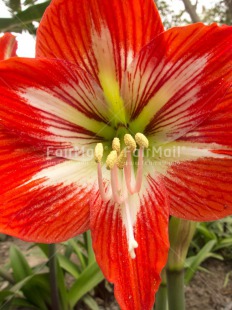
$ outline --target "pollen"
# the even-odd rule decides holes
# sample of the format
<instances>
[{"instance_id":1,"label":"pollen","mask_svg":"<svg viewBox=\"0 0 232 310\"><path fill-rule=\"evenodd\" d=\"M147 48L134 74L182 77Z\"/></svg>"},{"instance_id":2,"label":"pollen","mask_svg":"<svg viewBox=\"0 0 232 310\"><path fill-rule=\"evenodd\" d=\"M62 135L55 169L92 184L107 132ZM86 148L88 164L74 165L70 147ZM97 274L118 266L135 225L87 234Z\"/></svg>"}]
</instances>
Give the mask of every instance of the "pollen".
<instances>
[{"instance_id":1,"label":"pollen","mask_svg":"<svg viewBox=\"0 0 232 310\"><path fill-rule=\"evenodd\" d=\"M101 143L97 143L97 144L94 151L94 158L96 163L100 163L102 159L103 155L103 144Z\"/></svg>"},{"instance_id":2,"label":"pollen","mask_svg":"<svg viewBox=\"0 0 232 310\"><path fill-rule=\"evenodd\" d=\"M130 151L133 152L136 150L136 143L133 137L129 134L125 134L124 139L125 144Z\"/></svg>"},{"instance_id":3,"label":"pollen","mask_svg":"<svg viewBox=\"0 0 232 310\"><path fill-rule=\"evenodd\" d=\"M108 170L112 170L115 165L117 161L117 152L118 151L114 150L113 151L112 150L108 156L107 155L106 163L106 167Z\"/></svg>"},{"instance_id":4,"label":"pollen","mask_svg":"<svg viewBox=\"0 0 232 310\"><path fill-rule=\"evenodd\" d=\"M127 159L126 153L125 150L122 150L117 159L117 163L116 163L118 168L121 169L123 169L126 163Z\"/></svg>"},{"instance_id":5,"label":"pollen","mask_svg":"<svg viewBox=\"0 0 232 310\"><path fill-rule=\"evenodd\" d=\"M149 144L149 142L145 135L144 135L141 133L137 133L135 136L135 140L137 144L141 147L146 148L148 148Z\"/></svg>"},{"instance_id":6,"label":"pollen","mask_svg":"<svg viewBox=\"0 0 232 310\"><path fill-rule=\"evenodd\" d=\"M121 149L120 148L120 142L119 138L114 138L112 142L112 149L116 151L117 153L118 154L119 154Z\"/></svg>"}]
</instances>

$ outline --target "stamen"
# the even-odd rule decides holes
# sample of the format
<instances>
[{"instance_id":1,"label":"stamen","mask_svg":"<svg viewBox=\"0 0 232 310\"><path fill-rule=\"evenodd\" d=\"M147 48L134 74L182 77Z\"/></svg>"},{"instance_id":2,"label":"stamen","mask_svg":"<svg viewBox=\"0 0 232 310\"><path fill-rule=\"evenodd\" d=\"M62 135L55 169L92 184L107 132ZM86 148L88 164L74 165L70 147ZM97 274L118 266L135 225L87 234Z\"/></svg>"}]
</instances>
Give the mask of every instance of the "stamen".
<instances>
[{"instance_id":1,"label":"stamen","mask_svg":"<svg viewBox=\"0 0 232 310\"><path fill-rule=\"evenodd\" d=\"M117 163L116 163L118 168L121 169L123 169L126 163L127 158L126 154L126 150L122 150L117 159Z\"/></svg>"},{"instance_id":2,"label":"stamen","mask_svg":"<svg viewBox=\"0 0 232 310\"><path fill-rule=\"evenodd\" d=\"M143 148L148 148L149 144L149 142L147 138L141 133L137 133L135 136L135 140L138 145Z\"/></svg>"},{"instance_id":3,"label":"stamen","mask_svg":"<svg viewBox=\"0 0 232 310\"><path fill-rule=\"evenodd\" d=\"M124 139L125 144L127 147L129 151L134 152L136 149L136 143L133 137L129 134L125 134Z\"/></svg>"},{"instance_id":4,"label":"stamen","mask_svg":"<svg viewBox=\"0 0 232 310\"><path fill-rule=\"evenodd\" d=\"M143 177L143 157L144 149L149 147L149 140L141 133L136 133L135 139L129 134L125 134L124 138L125 148L121 151L119 138L114 138L112 142L112 150L107 157L106 162L106 168L110 170L111 178L111 193L106 192L105 190L102 176L101 163L103 155L103 147L102 143L98 143L95 148L95 160L98 164L98 175L99 191L103 201L108 202L111 198L113 203L119 204L122 209L122 214L127 233L128 252L133 260L136 257L135 250L138 246L136 239L135 241L132 214L134 218L137 211L133 209L134 206L132 197L135 193L139 193L141 189ZM136 178L135 180L134 164L132 158L132 154L136 149L136 142L139 147L138 154L138 165ZM118 170L122 168L122 172Z\"/></svg>"},{"instance_id":5,"label":"stamen","mask_svg":"<svg viewBox=\"0 0 232 310\"><path fill-rule=\"evenodd\" d=\"M136 178L136 184L134 190L134 192L139 192L141 188L142 184L143 174L143 148L141 148L139 149L138 166Z\"/></svg>"},{"instance_id":6,"label":"stamen","mask_svg":"<svg viewBox=\"0 0 232 310\"><path fill-rule=\"evenodd\" d=\"M129 252L132 259L135 259L136 255L134 250L138 247L138 244L134 237L132 221L131 222L130 208L127 198L124 203L125 205L126 218L128 231L127 233L128 243Z\"/></svg>"},{"instance_id":7,"label":"stamen","mask_svg":"<svg viewBox=\"0 0 232 310\"><path fill-rule=\"evenodd\" d=\"M118 174L117 166L115 165L111 171L111 181L112 193L114 201L119 204L123 203L124 198L122 197L120 197L119 192Z\"/></svg>"},{"instance_id":8,"label":"stamen","mask_svg":"<svg viewBox=\"0 0 232 310\"><path fill-rule=\"evenodd\" d=\"M142 184L143 170L143 152L144 148L148 148L149 144L149 142L147 138L142 133L138 133L135 135L135 139L137 143L140 147L139 152L138 162L138 166L136 180L136 186L135 184L134 192L139 192L141 188Z\"/></svg>"},{"instance_id":9,"label":"stamen","mask_svg":"<svg viewBox=\"0 0 232 310\"><path fill-rule=\"evenodd\" d=\"M119 138L114 138L112 144L112 149L118 152L117 153L118 155L120 152L120 142Z\"/></svg>"},{"instance_id":10,"label":"stamen","mask_svg":"<svg viewBox=\"0 0 232 310\"><path fill-rule=\"evenodd\" d=\"M113 169L113 168L117 161L117 153L114 149L113 151L111 151L106 160L106 168L109 170Z\"/></svg>"},{"instance_id":11,"label":"stamen","mask_svg":"<svg viewBox=\"0 0 232 310\"><path fill-rule=\"evenodd\" d=\"M124 168L126 184L128 190L130 194L133 194L134 192L134 186L131 185L131 177L132 171L131 167L132 165L131 156L131 152L129 151L127 151L127 156L126 163Z\"/></svg>"},{"instance_id":12,"label":"stamen","mask_svg":"<svg viewBox=\"0 0 232 310\"><path fill-rule=\"evenodd\" d=\"M103 144L101 143L97 143L95 148L94 155L94 156L96 163L100 163L102 159L103 155Z\"/></svg>"},{"instance_id":13,"label":"stamen","mask_svg":"<svg viewBox=\"0 0 232 310\"><path fill-rule=\"evenodd\" d=\"M104 188L102 174L102 170L101 165L102 164L98 163L98 182L99 190L102 200L106 202L110 200L112 196L112 194L110 193L106 193Z\"/></svg>"}]
</instances>

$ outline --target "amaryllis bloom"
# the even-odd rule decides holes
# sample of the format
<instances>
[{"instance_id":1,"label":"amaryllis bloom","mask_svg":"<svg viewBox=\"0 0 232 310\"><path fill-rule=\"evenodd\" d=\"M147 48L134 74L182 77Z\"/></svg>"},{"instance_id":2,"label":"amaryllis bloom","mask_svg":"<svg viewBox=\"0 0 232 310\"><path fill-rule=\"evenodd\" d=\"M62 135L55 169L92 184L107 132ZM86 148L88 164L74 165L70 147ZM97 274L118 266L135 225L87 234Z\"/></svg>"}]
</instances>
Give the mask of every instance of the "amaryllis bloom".
<instances>
[{"instance_id":1,"label":"amaryllis bloom","mask_svg":"<svg viewBox=\"0 0 232 310\"><path fill-rule=\"evenodd\" d=\"M2 232L30 241L45 242L59 242L91 229L94 249L97 261L107 279L115 284L115 295L122 309L151 309L160 281L160 273L166 262L169 245L168 238L168 222L170 214L185 219L201 221L215 220L232 214L232 89L232 27L197 24L164 30L153 0L53 0L42 19L37 35L37 59L14 58L0 63L0 68L0 117L3 128L1 133L0 170L0 228Z\"/></svg>"}]
</instances>

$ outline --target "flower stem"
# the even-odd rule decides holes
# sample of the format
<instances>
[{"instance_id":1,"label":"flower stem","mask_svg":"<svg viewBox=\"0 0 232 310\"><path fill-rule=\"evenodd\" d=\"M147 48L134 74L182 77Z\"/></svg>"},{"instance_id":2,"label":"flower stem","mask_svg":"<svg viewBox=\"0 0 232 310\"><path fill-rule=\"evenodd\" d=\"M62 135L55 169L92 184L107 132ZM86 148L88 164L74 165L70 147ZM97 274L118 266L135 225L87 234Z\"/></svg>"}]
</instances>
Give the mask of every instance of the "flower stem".
<instances>
[{"instance_id":1,"label":"flower stem","mask_svg":"<svg viewBox=\"0 0 232 310\"><path fill-rule=\"evenodd\" d=\"M172 270L167 270L167 280L168 294L168 298L169 310L185 310L185 303L184 284L184 269L178 271Z\"/></svg>"},{"instance_id":2,"label":"flower stem","mask_svg":"<svg viewBox=\"0 0 232 310\"><path fill-rule=\"evenodd\" d=\"M50 278L51 296L51 309L54 310L60 310L60 305L58 288L57 283L57 278L56 259L56 248L55 244L49 244L49 264Z\"/></svg>"},{"instance_id":3,"label":"flower stem","mask_svg":"<svg viewBox=\"0 0 232 310\"><path fill-rule=\"evenodd\" d=\"M167 300L167 285L165 284L161 284L159 288L159 290L156 295L156 297L155 310L167 310L167 305L168 307Z\"/></svg>"},{"instance_id":4,"label":"flower stem","mask_svg":"<svg viewBox=\"0 0 232 310\"><path fill-rule=\"evenodd\" d=\"M167 295L167 284L166 273L166 269L164 268L161 275L162 281L158 291L156 295L155 310L168 310Z\"/></svg>"},{"instance_id":5,"label":"flower stem","mask_svg":"<svg viewBox=\"0 0 232 310\"><path fill-rule=\"evenodd\" d=\"M197 223L195 222L185 220L172 217L169 224L169 233L170 247L168 260L166 268L167 275L167 279L168 297L169 310L184 310L185 308L184 280L184 265L188 250L196 228Z\"/></svg>"},{"instance_id":6,"label":"flower stem","mask_svg":"<svg viewBox=\"0 0 232 310\"><path fill-rule=\"evenodd\" d=\"M187 255L188 249L196 229L197 223L197 222L190 221L172 217L169 224L169 233L170 247L168 260L167 267L168 270L182 270L184 267L185 260Z\"/></svg>"}]
</instances>

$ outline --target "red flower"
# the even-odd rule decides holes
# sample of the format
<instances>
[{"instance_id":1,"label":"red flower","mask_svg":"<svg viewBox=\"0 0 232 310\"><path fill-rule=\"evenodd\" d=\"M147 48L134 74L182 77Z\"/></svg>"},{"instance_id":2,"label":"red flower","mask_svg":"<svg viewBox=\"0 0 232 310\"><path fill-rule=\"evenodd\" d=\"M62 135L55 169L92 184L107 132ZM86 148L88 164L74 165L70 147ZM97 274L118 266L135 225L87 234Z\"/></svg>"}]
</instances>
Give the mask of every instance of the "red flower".
<instances>
[{"instance_id":1,"label":"red flower","mask_svg":"<svg viewBox=\"0 0 232 310\"><path fill-rule=\"evenodd\" d=\"M187 219L201 221L219 219L232 213L232 94L231 90L232 46L232 27L197 24L164 31L160 18L152 0L78 0L53 0L46 12L38 30L36 59L12 59L0 63L1 90L0 118L2 123L0 158L1 199L0 208L1 216L0 223L1 231L26 240L42 242L58 242L72 237L90 228L97 260L107 279L115 284L115 295L122 309L151 309L160 281L160 273L166 262L168 249L168 219L170 214ZM137 148L135 155L132 161L132 152ZM113 151L109 151L113 140ZM94 148L96 164L93 158Z\"/></svg>"}]
</instances>

